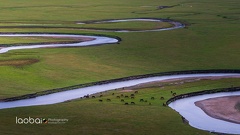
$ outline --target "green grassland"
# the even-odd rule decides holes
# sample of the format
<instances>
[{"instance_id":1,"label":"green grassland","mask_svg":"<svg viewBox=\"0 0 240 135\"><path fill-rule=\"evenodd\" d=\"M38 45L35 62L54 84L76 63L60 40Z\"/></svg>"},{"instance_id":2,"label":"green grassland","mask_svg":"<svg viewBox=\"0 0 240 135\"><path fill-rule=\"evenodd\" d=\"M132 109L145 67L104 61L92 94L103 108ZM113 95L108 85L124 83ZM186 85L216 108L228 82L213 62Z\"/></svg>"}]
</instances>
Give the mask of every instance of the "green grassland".
<instances>
[{"instance_id":1,"label":"green grassland","mask_svg":"<svg viewBox=\"0 0 240 135\"><path fill-rule=\"evenodd\" d=\"M239 69L240 65L239 45L240 41L239 37L240 33L239 26L240 19L239 14L239 0L201 0L196 1L192 0L147 0L123 0L119 1L115 0L103 0L99 1L95 0L90 1L88 0L43 0L39 1L29 0L14 0L8 1L0 0L0 32L5 33L9 32L13 33L17 32L56 33L87 34L100 34L119 37L123 40L118 44L90 47L68 48L47 48L11 51L0 55L0 99L32 93L39 91L85 83L111 79L135 75L171 71L213 69ZM90 100L79 100L71 102L47 106L30 107L0 110L1 123L0 132L3 134L17 134L20 132L30 132L33 134L45 133L54 134L75 134L81 132L81 134L148 134L149 132L167 134L209 134L195 129L182 123L179 115L169 108L163 108L157 102L150 106L146 105L126 106L114 101L110 103L100 103L92 99ZM77 25L76 22L112 19L122 19L125 18L166 18L176 20L187 24L187 28L168 31L140 33L120 33L79 30L79 28L106 28L117 29L121 28L134 29L149 29L156 28L156 22L133 22L98 24ZM15 116L25 116L60 117L69 118L70 122L63 125L15 125ZM179 86L168 87L170 89L182 89L183 93L187 92L205 89L234 86L239 86L239 79L228 79L202 86L203 82L198 85L187 88L179 88ZM49 42L59 42L60 39L56 39L36 38L32 39L24 38L4 38L0 37L0 44L30 43ZM145 89L153 94L144 93L143 97L149 95L154 96L157 89ZM159 10L157 6L166 6L172 6L174 7ZM161 24L166 28L169 24ZM66 132L62 130L67 129L71 129ZM17 132L11 129L19 129Z\"/></svg>"},{"instance_id":2,"label":"green grassland","mask_svg":"<svg viewBox=\"0 0 240 135\"><path fill-rule=\"evenodd\" d=\"M152 87L140 89L136 89L131 92L122 92L122 89L110 91L102 93L103 97L100 98L98 94L95 94L96 98L84 99L80 99L68 102L52 105L29 107L0 110L0 117L1 121L0 128L0 134L11 134L26 133L35 135L47 133L50 134L70 134L112 134L138 134L142 135L151 133L153 135L163 135L167 134L176 135L184 134L189 135L206 135L211 133L193 128L188 125L183 123L180 115L170 108L162 106L162 103L166 102L166 100L172 97L171 90L179 94L216 88L230 87L228 84L239 85L238 79L223 79L219 80L205 80L179 85L168 85L164 87ZM69 121L64 124L48 124L34 125L36 124L21 125L15 124L15 116L22 118L28 117L47 118L68 119ZM119 96L122 94L129 96L137 90L139 94L135 94L135 99L120 98L126 101L122 102L115 96ZM124 105L125 102L135 102L135 105ZM139 102L140 98L149 101L147 102ZM162 95L165 99L163 100L159 100ZM105 100L108 98L112 100L109 102ZM98 102L99 98L103 100L103 102ZM155 99L151 101L151 97L155 97ZM13 130L18 128L17 132ZM116 93L113 96L112 93Z\"/></svg>"}]
</instances>

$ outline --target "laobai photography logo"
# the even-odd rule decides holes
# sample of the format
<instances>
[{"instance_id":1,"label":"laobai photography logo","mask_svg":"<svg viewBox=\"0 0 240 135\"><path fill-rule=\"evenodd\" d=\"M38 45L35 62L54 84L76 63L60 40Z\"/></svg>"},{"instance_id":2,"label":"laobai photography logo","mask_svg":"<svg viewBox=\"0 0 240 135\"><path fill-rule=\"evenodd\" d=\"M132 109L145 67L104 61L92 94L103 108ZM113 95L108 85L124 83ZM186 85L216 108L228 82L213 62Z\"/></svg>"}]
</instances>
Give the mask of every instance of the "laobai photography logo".
<instances>
[{"instance_id":1,"label":"laobai photography logo","mask_svg":"<svg viewBox=\"0 0 240 135\"><path fill-rule=\"evenodd\" d=\"M50 118L39 118L27 117L23 118L19 117L16 116L16 124L64 124L68 122L68 119Z\"/></svg>"}]
</instances>

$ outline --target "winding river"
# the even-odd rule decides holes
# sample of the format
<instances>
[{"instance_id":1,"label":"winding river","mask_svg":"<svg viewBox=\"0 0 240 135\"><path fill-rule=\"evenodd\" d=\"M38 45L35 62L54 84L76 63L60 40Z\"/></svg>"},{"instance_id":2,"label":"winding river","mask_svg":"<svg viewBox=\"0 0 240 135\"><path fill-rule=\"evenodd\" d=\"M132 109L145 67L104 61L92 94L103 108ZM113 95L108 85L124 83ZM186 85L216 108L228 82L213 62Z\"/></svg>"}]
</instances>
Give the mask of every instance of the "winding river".
<instances>
[{"instance_id":1,"label":"winding river","mask_svg":"<svg viewBox=\"0 0 240 135\"><path fill-rule=\"evenodd\" d=\"M204 95L191 97L177 100L169 104L170 107L178 112L185 118L188 120L190 125L194 127L199 129L206 130L213 132L225 133L232 134L240 134L240 124L233 123L217 119L214 118L209 116L201 109L194 104L196 101L200 101L206 99L219 97L228 96L240 95L240 91L236 92L225 92L212 94L208 94Z\"/></svg>"},{"instance_id":2,"label":"winding river","mask_svg":"<svg viewBox=\"0 0 240 135\"><path fill-rule=\"evenodd\" d=\"M95 40L81 42L75 43L56 44L49 44L41 45L43 44L35 45L19 46L5 47L0 49L0 53L5 53L11 50L28 49L40 48L55 47L73 47L90 46L104 44L115 43L119 42L119 40L114 38L107 37L101 36L92 36L67 34L0 34L0 37L53 37L62 38L60 37L69 38L90 38Z\"/></svg>"},{"instance_id":3,"label":"winding river","mask_svg":"<svg viewBox=\"0 0 240 135\"><path fill-rule=\"evenodd\" d=\"M0 109L13 108L17 107L32 106L54 104L59 103L79 98L84 96L88 94L92 94L102 92L119 88L133 86L138 84L156 81L162 81L170 79L180 79L196 77L200 78L203 77L240 77L240 73L203 73L199 74L186 74L170 75L150 77L146 77L144 78L131 80L114 82L75 89L46 95L33 98L7 102L0 102ZM240 134L240 125L224 121L219 120L212 118L207 115L200 109L193 104L195 103L193 102L212 97L216 97L230 95L240 95L240 92L233 93L220 93L216 94L193 97L179 100L172 102L169 106L176 110L188 120L192 126L203 130L213 131L218 132ZM95 40L74 43L58 44L53 44L21 46L4 47L0 49L0 53L5 53L11 50L26 49L42 48L51 47L64 47L89 46L103 44L113 44L119 42L119 40L114 38L99 36L73 35L71 34L0 34L0 37L52 37L87 38L91 38ZM158 19L130 19L126 20L117 20L99 21L93 23L123 22L121 21L163 21ZM184 25L178 22L171 21L170 23L174 24L174 26L170 28L159 29L138 31L139 32L155 31L170 30L184 27ZM128 30L121 30L115 32L131 32Z\"/></svg>"},{"instance_id":4,"label":"winding river","mask_svg":"<svg viewBox=\"0 0 240 135\"><path fill-rule=\"evenodd\" d=\"M7 102L0 102L0 109L11 108L27 106L45 105L50 104L54 104L59 103L70 100L79 98L84 96L88 94L90 95L92 94L106 91L120 88L125 87L133 86L138 84L156 81L162 81L172 79L179 79L197 77L199 78L204 77L230 77L228 76L235 77L240 77L240 74L219 73L216 73L212 74L195 74L171 75L163 76L151 77L139 79L124 81L115 82L87 87L76 89L60 92L47 95L41 96L34 98L20 100Z\"/></svg>"},{"instance_id":5,"label":"winding river","mask_svg":"<svg viewBox=\"0 0 240 135\"><path fill-rule=\"evenodd\" d=\"M165 28L161 28L145 30L126 30L128 29L116 30L100 29L81 28L83 29L81 30L91 30L98 31L115 32L148 32L161 31L172 30L181 28L185 27L185 25L179 22L171 20L165 19L155 19L157 18L149 19L142 18L138 19L127 19L111 20L96 21L86 22L80 22L76 24L94 24L109 23L126 22L138 21L155 22L167 22L173 25L172 26L172 27Z\"/></svg>"}]
</instances>

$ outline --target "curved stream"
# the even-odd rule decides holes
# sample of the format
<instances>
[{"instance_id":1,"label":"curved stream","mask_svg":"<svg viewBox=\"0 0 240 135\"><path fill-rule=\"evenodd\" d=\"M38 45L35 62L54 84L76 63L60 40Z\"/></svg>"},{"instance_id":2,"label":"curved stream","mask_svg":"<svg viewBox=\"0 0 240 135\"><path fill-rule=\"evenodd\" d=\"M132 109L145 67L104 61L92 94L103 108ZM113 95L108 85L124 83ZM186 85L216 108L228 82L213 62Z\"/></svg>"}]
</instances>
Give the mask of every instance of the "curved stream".
<instances>
[{"instance_id":1,"label":"curved stream","mask_svg":"<svg viewBox=\"0 0 240 135\"><path fill-rule=\"evenodd\" d=\"M91 30L98 31L115 32L148 32L159 31L172 30L181 28L185 27L185 25L179 22L171 20L165 19L147 19L141 18L143 19L127 19L111 20L96 21L88 22L80 22L76 24L97 24L108 23L125 22L137 21L152 22L167 22L173 25L172 27L162 28L153 29L145 30L130 30L126 29L118 30L100 29L83 28L81 29L84 30Z\"/></svg>"},{"instance_id":2,"label":"curved stream","mask_svg":"<svg viewBox=\"0 0 240 135\"><path fill-rule=\"evenodd\" d=\"M219 97L228 96L240 95L240 91L236 92L225 92L212 94L208 94L204 95L191 97L177 100L169 104L170 107L178 112L185 118L188 120L190 125L194 127L199 129L206 130L213 132L227 133L230 134L240 134L240 124L233 123L217 119L214 118L209 116L201 109L194 104L196 101L200 101L206 99Z\"/></svg>"},{"instance_id":3,"label":"curved stream","mask_svg":"<svg viewBox=\"0 0 240 135\"><path fill-rule=\"evenodd\" d=\"M156 81L161 81L171 79L179 79L195 77L201 78L202 77L227 77L240 76L240 74L234 73L203 73L201 74L190 74L172 75L152 77L145 78L132 80L115 82L106 84L98 85L60 92L28 99L6 102L0 102L0 109L20 107L27 106L32 106L52 104L60 103L66 101L79 98L84 96L88 94L92 94L109 90L125 87L133 86L138 84ZM26 46L22 46L4 47L0 49L0 53L4 53L10 51L10 50L27 49L39 48L50 47L87 46L103 44L114 43L120 42L117 39L108 37L98 36L73 35L69 34L0 34L0 37L27 37L31 36L40 37L56 37L85 38L83 37L90 38L94 38L94 40L81 42L77 43L57 44L37 45ZM221 121L221 123L226 123L215 129L207 128L211 126L204 127L198 126L201 125L207 125L207 119L213 119L206 115L206 113L203 119L202 116L205 114L198 115L200 116L194 114L196 109L198 114L201 111L195 107L191 106L192 108L190 113L191 118L186 116L189 115L188 109L189 106L182 106L184 105L188 105L187 101L182 104L177 101L170 104L170 106L178 111L177 109L185 108L184 112L188 112L186 115L180 112L183 116L189 120L191 125L197 128L205 130L220 132L227 132L230 130L220 130L224 127L221 126L229 127L233 127L231 129L232 133L239 133L240 129L239 125L237 126L232 123ZM184 27L184 25L178 22L170 21L174 26L170 28L157 29L153 30L147 30L137 31L140 32L155 31L170 30ZM93 22L96 23L118 22L125 21L164 21L157 19L129 19L125 20L113 20ZM193 124L195 120L196 116L204 121L198 123L197 121L198 125L197 125ZM190 104L192 105L192 102L203 98L199 98L191 97L195 100L191 100ZM121 30L115 32L131 32L128 30ZM203 95L203 97L213 97L210 95ZM225 93L221 95L222 96L228 95ZM215 122L219 123L220 119ZM211 125L217 125L216 123ZM183 101L178 100L182 103ZM235 129L238 128L239 130ZM182 100L188 100L184 99Z\"/></svg>"},{"instance_id":4,"label":"curved stream","mask_svg":"<svg viewBox=\"0 0 240 135\"><path fill-rule=\"evenodd\" d=\"M7 102L0 102L0 109L11 108L27 106L45 105L50 104L60 103L66 101L79 98L89 94L90 95L92 94L106 91L120 88L125 87L133 86L138 84L156 81L162 81L170 79L179 79L195 77L201 78L202 77L235 77L240 77L240 74L234 73L233 74L227 73L215 73L211 74L207 73L209 74L191 74L173 75L161 76L144 78L140 79L130 80L126 81L122 81L93 86L75 89L61 92L53 93L54 94L45 95L34 98L20 100Z\"/></svg>"},{"instance_id":5,"label":"curved stream","mask_svg":"<svg viewBox=\"0 0 240 135\"><path fill-rule=\"evenodd\" d=\"M11 50L28 49L40 48L55 47L72 47L89 46L103 44L116 43L120 41L114 38L99 36L92 36L80 35L62 34L0 34L0 37L55 37L62 38L60 37L69 38L92 38L95 40L80 42L76 43L72 43L56 44L47 44L41 45L43 44L36 45L20 46L4 47L0 49L0 53L5 53Z\"/></svg>"}]
</instances>

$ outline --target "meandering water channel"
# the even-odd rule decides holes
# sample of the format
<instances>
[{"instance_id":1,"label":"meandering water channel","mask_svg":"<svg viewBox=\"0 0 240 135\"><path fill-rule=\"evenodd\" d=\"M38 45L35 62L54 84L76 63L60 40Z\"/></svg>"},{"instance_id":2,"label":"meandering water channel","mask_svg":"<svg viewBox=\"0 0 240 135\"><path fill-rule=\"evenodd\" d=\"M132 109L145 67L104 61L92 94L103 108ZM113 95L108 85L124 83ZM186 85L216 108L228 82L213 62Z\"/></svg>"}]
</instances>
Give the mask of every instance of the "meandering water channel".
<instances>
[{"instance_id":1,"label":"meandering water channel","mask_svg":"<svg viewBox=\"0 0 240 135\"><path fill-rule=\"evenodd\" d=\"M84 96L88 94L92 94L120 88L125 87L133 86L138 84L156 81L162 81L170 79L180 79L196 77L200 78L203 77L229 77L240 76L240 74L236 73L203 73L199 74L189 74L169 75L152 77L148 77L139 79L115 82L81 88L60 92L33 98L7 102L0 102L0 109L13 108L17 107L32 106L54 104L59 103L70 100L79 98ZM230 95L240 95L240 92L233 93L220 93L216 94L199 96L178 100L170 104L169 106L176 110L188 120L189 120L191 126L204 130L219 132L236 134L240 134L240 125L212 118L207 115L199 108L194 105L194 102L204 99L215 97ZM42 48L51 47L60 47L87 46L103 44L116 43L120 41L114 38L99 36L74 35L68 34L0 34L0 37L53 37L86 38L90 38L94 39L94 40L75 43L57 44L33 45L21 46L4 47L0 49L0 53L5 53L11 50L26 49ZM120 22L125 21L163 21L158 19L130 19L126 20L117 20L99 21L94 23ZM170 28L159 29L153 30L144 30L139 32L170 30L184 27L184 25L178 22L173 21L169 22L175 25ZM119 30L118 32L131 32L128 30Z\"/></svg>"},{"instance_id":2,"label":"meandering water channel","mask_svg":"<svg viewBox=\"0 0 240 135\"><path fill-rule=\"evenodd\" d=\"M188 120L190 125L194 127L199 129L206 130L213 132L225 133L232 134L240 134L240 124L233 123L217 119L213 118L209 116L201 109L194 104L196 101L200 101L206 99L220 97L229 96L240 95L240 91L236 92L225 92L212 94L208 94L204 95L191 97L187 98L180 99L173 102L169 104L170 107L178 112L185 118Z\"/></svg>"},{"instance_id":3,"label":"meandering water channel","mask_svg":"<svg viewBox=\"0 0 240 135\"><path fill-rule=\"evenodd\" d=\"M125 29L117 30L101 29L94 29L86 28L82 28L82 30L91 30L98 31L115 32L148 32L161 31L172 30L181 28L185 27L185 25L179 22L167 19L157 19L155 18L151 19L142 18L138 19L126 19L110 20L96 21L84 22L80 22L76 24L96 24L109 23L126 22L138 21L151 22L166 22L173 25L172 26L172 27L163 28L159 28L146 30L131 30Z\"/></svg>"}]
</instances>

